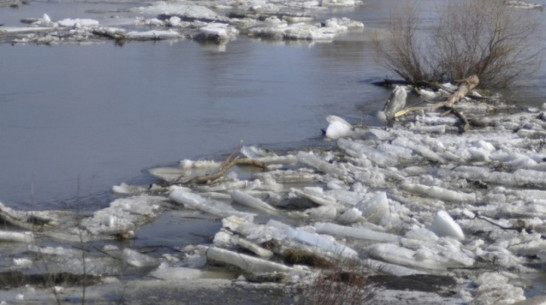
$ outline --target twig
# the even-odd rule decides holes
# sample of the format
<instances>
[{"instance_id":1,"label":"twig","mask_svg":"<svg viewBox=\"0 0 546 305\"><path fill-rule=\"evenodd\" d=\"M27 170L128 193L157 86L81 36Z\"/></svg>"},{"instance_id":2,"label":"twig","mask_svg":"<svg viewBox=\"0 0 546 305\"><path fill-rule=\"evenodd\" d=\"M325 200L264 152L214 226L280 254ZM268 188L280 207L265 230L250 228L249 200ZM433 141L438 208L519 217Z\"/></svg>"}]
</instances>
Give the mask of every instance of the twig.
<instances>
[{"instance_id":1,"label":"twig","mask_svg":"<svg viewBox=\"0 0 546 305\"><path fill-rule=\"evenodd\" d=\"M174 183L197 184L204 184L217 179L221 177L232 167L236 165L246 165L255 166L262 169L267 169L267 165L263 162L258 160L250 159L243 158L235 155L240 150L242 145L242 140L238 147L234 149L228 157L222 163L218 171L213 173L195 177L191 178L187 180L183 180L184 176L180 176Z\"/></svg>"},{"instance_id":2,"label":"twig","mask_svg":"<svg viewBox=\"0 0 546 305\"><path fill-rule=\"evenodd\" d=\"M196 184L204 184L217 179L221 177L232 167L237 165L241 165L254 166L260 168L264 170L267 169L267 165L263 162L258 160L250 159L244 159L239 156L233 158L231 154L222 164L219 168L219 170L213 173L195 177L184 180L182 175L173 183Z\"/></svg>"},{"instance_id":3,"label":"twig","mask_svg":"<svg viewBox=\"0 0 546 305\"><path fill-rule=\"evenodd\" d=\"M492 220L484 216L478 215L476 215L476 218L479 219L483 220L503 230L512 230L521 231L521 228L511 227L504 226L495 222Z\"/></svg>"},{"instance_id":4,"label":"twig","mask_svg":"<svg viewBox=\"0 0 546 305\"><path fill-rule=\"evenodd\" d=\"M463 80L462 84L461 84L456 92L450 96L446 102L450 107L452 107L454 103L458 102L461 99L465 97L467 93L473 89L479 84L479 80L477 76L473 75Z\"/></svg>"},{"instance_id":5,"label":"twig","mask_svg":"<svg viewBox=\"0 0 546 305\"><path fill-rule=\"evenodd\" d=\"M439 102L437 103L432 105L426 106L418 106L408 107L403 109L399 111L394 114L394 117L399 117L406 114L407 113L415 111L424 110L432 111L442 107L446 107L446 102Z\"/></svg>"},{"instance_id":6,"label":"twig","mask_svg":"<svg viewBox=\"0 0 546 305\"><path fill-rule=\"evenodd\" d=\"M228 169L235 165L240 158L239 156L236 157L232 160L228 160L232 157L230 155L222 165L220 169L215 173L210 174L202 176L195 177L191 179L186 183L191 184L202 184L207 183L210 181L215 180L221 177L226 173Z\"/></svg>"},{"instance_id":7,"label":"twig","mask_svg":"<svg viewBox=\"0 0 546 305\"><path fill-rule=\"evenodd\" d=\"M465 132L468 131L470 125L467 119L463 114L463 113L459 111L453 107L452 107L446 112L452 113L461 120L461 124L460 129L461 127L461 132Z\"/></svg>"},{"instance_id":8,"label":"twig","mask_svg":"<svg viewBox=\"0 0 546 305\"><path fill-rule=\"evenodd\" d=\"M205 178L210 176L214 177L214 175L218 174L218 172L213 174L197 177L195 177L185 181L183 181L184 176L180 176L174 183L205 183L210 180L213 180L219 178L212 178L203 182L197 182L193 180L195 180L199 181L201 178ZM233 158L236 153L236 152L240 150L242 146L242 141L240 141L238 147L234 149L222 164L220 167L220 172L229 164L233 161ZM228 168L224 170L223 174L229 167ZM233 166L232 164L230 167Z\"/></svg>"},{"instance_id":9,"label":"twig","mask_svg":"<svg viewBox=\"0 0 546 305\"><path fill-rule=\"evenodd\" d=\"M245 165L254 166L265 170L266 168L267 170L267 165L263 162L258 160L252 159L239 159L238 161L237 159L236 165Z\"/></svg>"},{"instance_id":10,"label":"twig","mask_svg":"<svg viewBox=\"0 0 546 305\"><path fill-rule=\"evenodd\" d=\"M443 102L439 102L432 105L426 106L420 106L408 107L401 110L395 113L393 117L399 117L406 114L410 112L424 110L432 111L444 107L449 109L447 113L452 113L456 116L462 121L461 128L463 133L469 129L469 123L465 116L460 112L454 108L454 104L466 96L467 93L473 89L479 84L479 79L475 74L463 80L461 85L459 87L447 100Z\"/></svg>"}]
</instances>

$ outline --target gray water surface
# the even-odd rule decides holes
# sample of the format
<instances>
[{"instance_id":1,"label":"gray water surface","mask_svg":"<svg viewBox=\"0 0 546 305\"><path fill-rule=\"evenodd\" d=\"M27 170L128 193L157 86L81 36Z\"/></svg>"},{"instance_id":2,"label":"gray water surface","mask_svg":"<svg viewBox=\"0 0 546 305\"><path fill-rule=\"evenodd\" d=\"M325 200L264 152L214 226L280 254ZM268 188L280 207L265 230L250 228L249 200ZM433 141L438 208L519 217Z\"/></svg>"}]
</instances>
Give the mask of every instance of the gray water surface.
<instances>
[{"instance_id":1,"label":"gray water surface","mask_svg":"<svg viewBox=\"0 0 546 305\"><path fill-rule=\"evenodd\" d=\"M2 80L0 95L0 141L2 145L0 163L0 198L5 204L25 206L40 204L54 205L75 197L84 197L109 190L112 185L142 177L141 170L153 166L216 153L229 153L242 139L246 145L261 143L291 146L295 143L320 141L320 129L326 125L325 117L330 114L342 115L356 122L369 119L365 112L356 111L363 104L372 111L380 108L388 92L365 81L383 74L374 63L370 45L365 41L341 41L331 44L275 45L241 37L229 43L224 53L215 46L206 46L190 41L171 43L131 43L119 48L111 43L86 46L66 46L0 45Z\"/></svg>"}]
</instances>

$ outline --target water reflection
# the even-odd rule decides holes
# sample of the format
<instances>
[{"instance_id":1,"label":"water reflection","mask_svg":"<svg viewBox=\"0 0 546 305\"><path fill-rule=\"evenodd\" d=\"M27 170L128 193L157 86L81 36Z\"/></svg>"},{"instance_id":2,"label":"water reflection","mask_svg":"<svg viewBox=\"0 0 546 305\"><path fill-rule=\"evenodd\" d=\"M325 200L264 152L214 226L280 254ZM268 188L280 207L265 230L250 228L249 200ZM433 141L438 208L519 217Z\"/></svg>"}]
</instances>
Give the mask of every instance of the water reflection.
<instances>
[{"instance_id":1,"label":"water reflection","mask_svg":"<svg viewBox=\"0 0 546 305\"><path fill-rule=\"evenodd\" d=\"M2 71L5 79L0 106L0 142L10 144L2 148L0 187L1 200L7 204L28 206L32 202L54 205L74 196L84 196L109 189L111 185L140 176L139 169L211 153L229 151L242 139L247 143L283 143L313 141L318 138L326 115L333 113L347 117L354 117L356 105L376 99L369 96L384 94L383 90L359 81L376 74L368 54L358 51L366 48L363 42L291 46L272 45L254 40L241 38L229 44L225 52L216 52L190 41L168 44L135 43L119 47L113 45L36 47L0 45Z\"/></svg>"}]
</instances>

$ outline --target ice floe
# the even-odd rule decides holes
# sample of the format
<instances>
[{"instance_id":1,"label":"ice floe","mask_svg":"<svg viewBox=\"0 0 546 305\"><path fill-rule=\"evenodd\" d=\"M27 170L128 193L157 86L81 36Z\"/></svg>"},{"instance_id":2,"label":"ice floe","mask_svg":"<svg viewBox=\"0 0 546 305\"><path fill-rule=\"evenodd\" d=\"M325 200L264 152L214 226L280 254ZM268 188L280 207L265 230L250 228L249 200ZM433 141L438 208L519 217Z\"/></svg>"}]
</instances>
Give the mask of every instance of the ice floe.
<instances>
[{"instance_id":1,"label":"ice floe","mask_svg":"<svg viewBox=\"0 0 546 305\"><path fill-rule=\"evenodd\" d=\"M542 4L530 3L526 1L520 0L508 0L504 2L506 4L505 5L518 8L533 9L541 9L541 11L544 7Z\"/></svg>"},{"instance_id":2,"label":"ice floe","mask_svg":"<svg viewBox=\"0 0 546 305\"><path fill-rule=\"evenodd\" d=\"M332 41L336 36L350 31L363 30L364 23L344 17L319 20L312 12L321 12L328 7L348 6L353 7L360 3L357 1L349 0L307 2L303 5L309 8L311 15L300 15L289 12L295 8L290 2L273 3L268 1L260 2L232 2L221 5L215 2L202 2L198 3L158 1L145 6L141 6L128 9L126 13L132 16L115 20L98 20L86 18L65 18L53 21L46 13L40 18L25 18L20 21L30 25L26 27L5 26L0 29L3 40L15 43L57 44L68 43L98 42L105 39L111 39L120 44L130 41L142 41L173 40L189 38L197 40L217 43L221 46L241 34L259 38L279 40Z\"/></svg>"},{"instance_id":3,"label":"ice floe","mask_svg":"<svg viewBox=\"0 0 546 305\"><path fill-rule=\"evenodd\" d=\"M135 229L152 220L156 217L163 211L166 201L164 197L156 197L143 195L134 197L117 199L111 203L109 207L95 212L92 217L84 219L82 223L83 228L93 234L98 235L118 235L124 233L130 232Z\"/></svg>"},{"instance_id":4,"label":"ice floe","mask_svg":"<svg viewBox=\"0 0 546 305\"><path fill-rule=\"evenodd\" d=\"M329 115L326 119L329 123L329 124L325 132L326 137L333 139L337 139L343 137L350 136L353 132L353 126L344 119L334 115Z\"/></svg>"},{"instance_id":5,"label":"ice floe","mask_svg":"<svg viewBox=\"0 0 546 305\"><path fill-rule=\"evenodd\" d=\"M77 18L75 19L69 18L68 18L60 20L56 22L56 24L61 27L77 28L88 27L94 27L99 25L99 21L92 19L81 19ZM44 17L44 22L48 23L52 21L48 18Z\"/></svg>"},{"instance_id":6,"label":"ice floe","mask_svg":"<svg viewBox=\"0 0 546 305\"><path fill-rule=\"evenodd\" d=\"M438 211L434 217L433 221L431 225L431 230L439 236L449 236L453 237L457 239L464 239L464 233L460 227L447 212L442 210L443 211Z\"/></svg>"},{"instance_id":7,"label":"ice floe","mask_svg":"<svg viewBox=\"0 0 546 305\"><path fill-rule=\"evenodd\" d=\"M235 28L225 23L217 23L213 22L206 25L206 26L199 28L199 34L196 35L196 39L200 40L215 41L221 42L222 41L226 41L234 38L238 35L239 31Z\"/></svg>"}]
</instances>

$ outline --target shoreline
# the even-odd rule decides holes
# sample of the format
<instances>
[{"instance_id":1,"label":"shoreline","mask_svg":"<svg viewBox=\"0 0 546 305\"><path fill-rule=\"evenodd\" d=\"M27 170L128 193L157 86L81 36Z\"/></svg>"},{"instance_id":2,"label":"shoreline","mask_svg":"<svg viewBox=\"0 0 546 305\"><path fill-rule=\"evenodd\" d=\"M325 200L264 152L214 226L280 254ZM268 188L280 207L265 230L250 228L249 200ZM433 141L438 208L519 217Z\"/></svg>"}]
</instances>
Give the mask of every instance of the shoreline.
<instances>
[{"instance_id":1,"label":"shoreline","mask_svg":"<svg viewBox=\"0 0 546 305\"><path fill-rule=\"evenodd\" d=\"M405 116L391 128L379 127L357 129L349 136L330 142L330 147L277 154L254 146L244 146L234 154L267 164L266 171L246 166L231 167L221 178L209 184L168 186L181 176L191 177L216 171L222 162L211 160L183 160L178 168L155 168L150 173L170 183L158 183L151 187L123 185L115 186L114 191L128 196L114 200L109 207L83 218L74 211L19 211L2 207L2 218L28 232L23 235L13 231L2 232L5 239L23 243L22 249L11 254L16 264L11 270L34 274L45 261L51 270L90 276L99 276L100 280L140 290L139 285L156 284L175 289L184 278L190 282L206 277L211 267L223 269L234 276L235 280L207 280L225 285L260 289L274 287L296 298L289 303L309 302L318 278L339 269L324 269L313 264L323 259L343 269L348 261L358 261L357 273L371 281L361 289L379 304L395 296L409 301L418 297L433 303L458 304L466 303L495 304L501 298L507 304L526 300L525 291L536 290L541 283L530 283L525 280L541 272L546 196L542 138L546 124L542 119L544 110L509 113L501 111L502 105L472 101L459 105L475 124L467 133L459 134L453 117L443 117L435 113L421 113ZM154 222L170 211L177 211L180 223L199 216L222 225L212 228L210 237L203 236L199 244L150 248L132 246L132 240L139 242L139 229ZM412 286L411 276L446 276L452 279L432 293ZM308 256L307 260L290 263L283 262L289 250ZM62 288L62 298L80 292L82 287ZM33 300L28 288L16 288L25 300ZM381 288L403 278L398 290ZM111 296L98 294L92 300L111 302ZM378 282L371 280L381 274L395 277ZM32 288L47 295L48 289Z\"/></svg>"}]
</instances>

